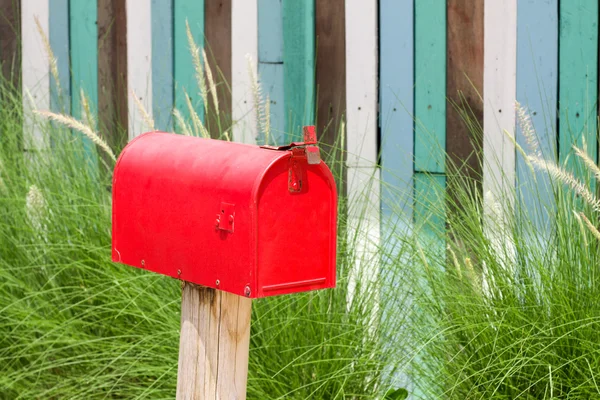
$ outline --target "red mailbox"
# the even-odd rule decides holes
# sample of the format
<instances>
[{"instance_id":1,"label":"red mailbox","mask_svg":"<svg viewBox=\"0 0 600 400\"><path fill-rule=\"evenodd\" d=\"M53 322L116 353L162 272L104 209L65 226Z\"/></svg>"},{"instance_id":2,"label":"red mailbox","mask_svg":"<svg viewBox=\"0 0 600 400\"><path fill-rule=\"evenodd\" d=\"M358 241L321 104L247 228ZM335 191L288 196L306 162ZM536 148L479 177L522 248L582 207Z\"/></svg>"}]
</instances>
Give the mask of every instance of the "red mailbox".
<instances>
[{"instance_id":1,"label":"red mailbox","mask_svg":"<svg viewBox=\"0 0 600 400\"><path fill-rule=\"evenodd\" d=\"M201 285L253 298L334 287L336 279L336 226L337 196L335 183L329 168L320 160L313 127L305 127L305 142L279 147L257 146L157 132L143 134L128 144L120 156L115 169L113 183L112 257L114 261L145 269Z\"/></svg>"}]
</instances>

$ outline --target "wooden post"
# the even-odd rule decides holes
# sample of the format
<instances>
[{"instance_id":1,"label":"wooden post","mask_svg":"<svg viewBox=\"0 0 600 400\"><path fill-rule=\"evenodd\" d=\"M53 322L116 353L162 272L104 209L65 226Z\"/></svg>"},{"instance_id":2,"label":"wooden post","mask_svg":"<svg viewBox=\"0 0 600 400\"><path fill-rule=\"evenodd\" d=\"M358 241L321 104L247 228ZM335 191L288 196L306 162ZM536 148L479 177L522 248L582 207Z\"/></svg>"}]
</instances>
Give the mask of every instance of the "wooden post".
<instances>
[{"instance_id":1,"label":"wooden post","mask_svg":"<svg viewBox=\"0 0 600 400\"><path fill-rule=\"evenodd\" d=\"M251 299L213 289L185 283L182 296L181 326L177 390L176 398L180 400L205 399L246 399L246 394L251 308Z\"/></svg>"}]
</instances>

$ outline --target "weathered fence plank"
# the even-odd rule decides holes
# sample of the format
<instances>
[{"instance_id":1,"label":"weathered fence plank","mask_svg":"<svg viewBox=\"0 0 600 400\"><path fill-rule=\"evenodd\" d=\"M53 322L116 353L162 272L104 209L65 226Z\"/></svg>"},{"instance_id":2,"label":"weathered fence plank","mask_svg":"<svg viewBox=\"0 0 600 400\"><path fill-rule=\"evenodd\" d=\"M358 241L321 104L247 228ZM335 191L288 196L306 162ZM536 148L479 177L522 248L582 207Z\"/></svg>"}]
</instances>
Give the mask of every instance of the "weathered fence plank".
<instances>
[{"instance_id":1,"label":"weathered fence plank","mask_svg":"<svg viewBox=\"0 0 600 400\"><path fill-rule=\"evenodd\" d=\"M130 140L140 134L154 128L145 121L142 113L139 109L133 96L137 95L137 99L151 119L153 114L152 65L152 41L148 39L152 38L152 10L150 1L126 0L127 13L127 87L127 94L129 113L128 136Z\"/></svg>"},{"instance_id":2,"label":"weathered fence plank","mask_svg":"<svg viewBox=\"0 0 600 400\"><path fill-rule=\"evenodd\" d=\"M96 0L88 1L69 1L69 32L71 71L71 88L72 92L71 103L71 112L74 117L82 120L86 119L82 109L83 104L81 95L83 91L89 102L90 110L93 115L97 115L98 95L98 31L97 20L98 4ZM96 160L94 148L94 144L84 136L80 135L85 144L85 148L90 165L95 166Z\"/></svg>"},{"instance_id":3,"label":"weathered fence plank","mask_svg":"<svg viewBox=\"0 0 600 400\"><path fill-rule=\"evenodd\" d=\"M545 0L534 2L518 2L517 19L517 70L516 91L517 101L529 111L529 116L535 130L532 134L538 139L540 153L546 160L555 160L557 148L556 123L557 113L558 69L558 0ZM543 172L533 173L522 155L517 151L516 158L516 180L518 200L527 212L526 218L533 221L541 231L548 231L549 213L554 207L554 194L547 173ZM536 149L530 149L526 135L517 124L516 142L529 153L535 153Z\"/></svg>"},{"instance_id":4,"label":"weathered fence plank","mask_svg":"<svg viewBox=\"0 0 600 400\"><path fill-rule=\"evenodd\" d=\"M342 142L338 136L339 131L345 111L346 84L345 71L346 67L345 56L345 39L344 0L339 0L315 1L315 35L316 39L315 46L316 61L315 71L316 101L316 115L317 129L319 140L325 145L321 147L325 152L329 152L329 146L341 146Z\"/></svg>"},{"instance_id":5,"label":"weathered fence plank","mask_svg":"<svg viewBox=\"0 0 600 400\"><path fill-rule=\"evenodd\" d=\"M173 27L173 45L174 53L173 57L174 73L174 106L181 112L185 119L189 120L190 115L184 93L187 92L192 105L194 109L202 120L205 120L204 110L204 106L198 85L195 71L186 31L186 22L188 23L195 43L202 49L204 46L204 0L178 0L173 3L174 8Z\"/></svg>"},{"instance_id":6,"label":"weathered fence plank","mask_svg":"<svg viewBox=\"0 0 600 400\"><path fill-rule=\"evenodd\" d=\"M19 38L21 34L21 0L0 0L0 9L2 12L0 15L0 61L3 78L12 83L12 85L20 90L19 86L21 81L21 61L19 47Z\"/></svg>"},{"instance_id":7,"label":"weathered fence plank","mask_svg":"<svg viewBox=\"0 0 600 400\"><path fill-rule=\"evenodd\" d=\"M232 0L210 0L205 3L205 35L207 56L217 87L217 95L219 106L218 114L211 99L209 109L213 110L206 119L206 124L212 137L219 138L229 127L231 123L231 97L232 67L231 63L232 57Z\"/></svg>"},{"instance_id":8,"label":"weathered fence plank","mask_svg":"<svg viewBox=\"0 0 600 400\"><path fill-rule=\"evenodd\" d=\"M380 105L380 115L379 119L381 140L382 216L384 225L389 224L395 227L398 222L389 220L392 216L401 217L402 212L407 220L412 220L412 207L414 160L413 152L414 144L414 2L409 0L398 1L392 0L381 0L379 14L380 22L380 83L379 87Z\"/></svg>"},{"instance_id":9,"label":"weathered fence plank","mask_svg":"<svg viewBox=\"0 0 600 400\"><path fill-rule=\"evenodd\" d=\"M446 2L442 0L427 0L415 2L415 47L414 51L415 65L415 102L414 106L415 130L414 147L415 195L418 184L430 189L420 192L429 197L422 198L415 196L415 208L421 211L415 213L415 222L419 224L426 222L443 224L430 228L442 231L445 217L430 218L426 216L426 206L444 197L440 193L436 193L435 189L444 191L445 185L438 185L439 181L445 182L444 178L430 174L445 174L446 117ZM439 210L431 210L433 214Z\"/></svg>"},{"instance_id":10,"label":"weathered fence plank","mask_svg":"<svg viewBox=\"0 0 600 400\"><path fill-rule=\"evenodd\" d=\"M173 84L173 0L152 0L151 7L152 29L151 47L152 61L152 104L153 116L156 128L161 130L168 131L172 130L172 116L174 89Z\"/></svg>"},{"instance_id":11,"label":"weathered fence plank","mask_svg":"<svg viewBox=\"0 0 600 400\"><path fill-rule=\"evenodd\" d=\"M561 162L567 161L568 169L580 175L584 167L573 155L572 146L582 147L585 141L588 153L593 160L597 161L597 133L598 53L598 2L594 0L559 1L559 128L559 157Z\"/></svg>"},{"instance_id":12,"label":"weathered fence plank","mask_svg":"<svg viewBox=\"0 0 600 400\"><path fill-rule=\"evenodd\" d=\"M287 136L287 141L302 140L302 127L306 125L312 125L314 121L315 87L315 7L314 2L296 2L284 1L282 10L283 22L283 52L285 120L285 128Z\"/></svg>"},{"instance_id":13,"label":"weathered fence plank","mask_svg":"<svg viewBox=\"0 0 600 400\"><path fill-rule=\"evenodd\" d=\"M483 68L484 46L484 0L449 0L447 6L447 74L446 91L448 100L446 104L446 145L448 173L459 173L470 178L469 183L477 185L480 191L480 186L482 170L481 160L483 113ZM455 180L451 180L447 183L452 184ZM455 191L449 187L451 194Z\"/></svg>"},{"instance_id":14,"label":"weathered fence plank","mask_svg":"<svg viewBox=\"0 0 600 400\"><path fill-rule=\"evenodd\" d=\"M41 150L48 147L47 138L43 129L44 124L33 115L32 111L38 109L48 110L50 103L50 73L48 53L44 42L49 40L49 5L48 0L28 0L21 4L22 50L22 83L24 123L23 129L24 135L24 149L29 150Z\"/></svg>"},{"instance_id":15,"label":"weathered fence plank","mask_svg":"<svg viewBox=\"0 0 600 400\"><path fill-rule=\"evenodd\" d=\"M270 144L282 144L287 139L285 133L285 106L283 52L283 10L281 0L258 0L258 71L262 92L261 101L265 102L269 98L269 123L270 129L269 138L264 137L266 132L259 132L259 142L263 143L268 139ZM265 121L265 116L259 115L259 126L264 131Z\"/></svg>"},{"instance_id":16,"label":"weathered fence plank","mask_svg":"<svg viewBox=\"0 0 600 400\"><path fill-rule=\"evenodd\" d=\"M126 14L126 0L98 0L98 18L97 22L98 36L98 118L100 135L104 137L112 148L121 149L127 142L127 133L126 135L128 117L127 62L128 40Z\"/></svg>"},{"instance_id":17,"label":"weathered fence plank","mask_svg":"<svg viewBox=\"0 0 600 400\"><path fill-rule=\"evenodd\" d=\"M69 28L69 0L49 0L49 38L51 47L56 61L58 73L58 83L51 74L50 79L50 110L57 112L70 112L70 98L71 94L70 85Z\"/></svg>"},{"instance_id":18,"label":"weathered fence plank","mask_svg":"<svg viewBox=\"0 0 600 400\"><path fill-rule=\"evenodd\" d=\"M346 43L351 43L351 46L346 46L346 88L347 130L346 147L348 152L347 161L348 166L355 167L372 167L377 161L378 154L377 107L378 94L377 87L378 42L377 33L377 0L347 0L345 8L346 25L353 28L346 30Z\"/></svg>"},{"instance_id":19,"label":"weathered fence plank","mask_svg":"<svg viewBox=\"0 0 600 400\"><path fill-rule=\"evenodd\" d=\"M514 104L516 96L516 38L517 30L516 19L517 9L516 0L511 0L499 2L495 0L485 0L484 21L484 44L485 48L484 57L484 126L483 149L484 164L483 169L483 190L485 195L489 191L492 195L491 199L507 199L512 205L513 199L515 176L515 147L511 138L505 134L504 129L512 136L515 130L515 117ZM486 207L493 207L493 204L486 204Z\"/></svg>"},{"instance_id":20,"label":"weathered fence plank","mask_svg":"<svg viewBox=\"0 0 600 400\"><path fill-rule=\"evenodd\" d=\"M258 70L257 66L258 58L258 0L232 0L231 47L232 83L232 137L234 141L252 144L256 143L257 129L256 111L254 105L253 85L251 75L257 76Z\"/></svg>"}]
</instances>

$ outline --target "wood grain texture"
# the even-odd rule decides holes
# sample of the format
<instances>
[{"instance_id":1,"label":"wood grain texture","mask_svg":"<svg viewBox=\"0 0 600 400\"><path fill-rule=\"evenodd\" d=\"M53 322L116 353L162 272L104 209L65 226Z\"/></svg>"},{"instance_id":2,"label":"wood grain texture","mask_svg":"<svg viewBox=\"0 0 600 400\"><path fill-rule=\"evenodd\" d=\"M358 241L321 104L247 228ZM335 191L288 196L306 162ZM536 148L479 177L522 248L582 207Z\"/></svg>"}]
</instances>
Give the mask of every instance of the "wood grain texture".
<instances>
[{"instance_id":1,"label":"wood grain texture","mask_svg":"<svg viewBox=\"0 0 600 400\"><path fill-rule=\"evenodd\" d=\"M0 55L1 71L3 78L12 83L15 88L20 91L21 71L20 45L19 40L21 33L21 0L0 0L0 10L3 10L0 14Z\"/></svg>"},{"instance_id":2,"label":"wood grain texture","mask_svg":"<svg viewBox=\"0 0 600 400\"><path fill-rule=\"evenodd\" d=\"M557 144L556 126L557 114L558 67L558 0L518 2L517 19L517 100L526 109L533 125L542 156L548 160L556 160ZM541 232L549 232L550 213L555 207L554 195L548 175L543 172L532 172L522 154L516 153L516 183L518 199L526 212L525 217L534 222ZM526 136L518 123L516 134L516 142L529 153L535 153L536 149L530 147Z\"/></svg>"},{"instance_id":3,"label":"wood grain texture","mask_svg":"<svg viewBox=\"0 0 600 400\"><path fill-rule=\"evenodd\" d=\"M330 0L328 1L315 1L316 64L315 69L316 100L316 118L318 138L323 145L321 149L327 152L331 146L340 147L343 142L338 135L345 111L346 94L345 57L345 33L344 0Z\"/></svg>"},{"instance_id":4,"label":"wood grain texture","mask_svg":"<svg viewBox=\"0 0 600 400\"><path fill-rule=\"evenodd\" d=\"M257 126L256 111L254 107L254 96L252 90L252 82L251 75L257 76L258 70L258 0L232 0L232 32L231 36L232 80L232 137L234 141L251 144L256 144Z\"/></svg>"},{"instance_id":5,"label":"wood grain texture","mask_svg":"<svg viewBox=\"0 0 600 400\"><path fill-rule=\"evenodd\" d=\"M45 110L49 109L50 103L50 81L48 52L43 42L49 38L49 5L48 0L30 0L22 3L21 16L22 36L21 40L22 62L22 95L24 119L23 123L24 143L24 148L28 150L42 150L49 146L44 130L46 123L41 121L33 115L33 111L38 109Z\"/></svg>"},{"instance_id":6,"label":"wood grain texture","mask_svg":"<svg viewBox=\"0 0 600 400\"><path fill-rule=\"evenodd\" d=\"M50 45L57 63L59 82L57 82L51 74L50 79L50 107L52 111L59 112L70 112L70 98L71 94L70 87L70 71L69 48L69 0L49 0L50 15L49 32Z\"/></svg>"},{"instance_id":7,"label":"wood grain texture","mask_svg":"<svg viewBox=\"0 0 600 400\"><path fill-rule=\"evenodd\" d=\"M146 122L133 97L134 93L150 118L153 118L152 80L152 14L150 0L125 0L127 21L126 28L127 46L126 50L127 64L126 74L127 78L128 119L128 136L130 140L143 133L153 129L150 122Z\"/></svg>"},{"instance_id":8,"label":"wood grain texture","mask_svg":"<svg viewBox=\"0 0 600 400\"><path fill-rule=\"evenodd\" d=\"M596 114L598 82L598 2L594 0L574 0L568 2L560 0L559 7L559 126L559 160L564 163L568 158L567 168L581 177L584 167L573 155L572 146L582 147L585 140L589 156L597 162Z\"/></svg>"},{"instance_id":9,"label":"wood grain texture","mask_svg":"<svg viewBox=\"0 0 600 400\"><path fill-rule=\"evenodd\" d=\"M315 6L313 1L284 1L282 10L283 22L283 46L285 113L285 130L287 135L286 142L297 141L302 138L302 126L314 124L315 90Z\"/></svg>"},{"instance_id":10,"label":"wood grain texture","mask_svg":"<svg viewBox=\"0 0 600 400\"><path fill-rule=\"evenodd\" d=\"M381 138L382 218L386 219L385 225L396 226L397 222L389 219L402 219L402 212L407 220L412 220L413 207L412 200L413 193L414 149L414 5L412 0L381 0L379 14L380 24L380 117L379 121Z\"/></svg>"},{"instance_id":11,"label":"wood grain texture","mask_svg":"<svg viewBox=\"0 0 600 400\"><path fill-rule=\"evenodd\" d=\"M98 9L98 4L96 0L88 1L69 1L69 30L71 73L71 87L72 91L71 104L71 114L78 119L83 119L81 91L85 94L89 101L91 112L96 115L98 111L98 27L97 23ZM83 142L91 169L95 170L97 159L94 144L81 134L77 134Z\"/></svg>"},{"instance_id":12,"label":"wood grain texture","mask_svg":"<svg viewBox=\"0 0 600 400\"><path fill-rule=\"evenodd\" d=\"M173 36L174 90L174 105L182 114L186 120L190 121L190 118L184 91L186 91L195 110L203 121L204 119L204 106L198 85L195 75L194 65L190 51L186 30L186 21L188 22L196 45L203 49L204 45L204 0L176 0L173 4L174 9L173 30Z\"/></svg>"},{"instance_id":13,"label":"wood grain texture","mask_svg":"<svg viewBox=\"0 0 600 400\"><path fill-rule=\"evenodd\" d=\"M378 93L377 82L378 40L377 29L378 21L376 0L347 0L345 5L346 43L351 45L346 46L346 135L347 163L351 168L360 166L371 167L378 161L378 133L377 124L378 118L377 105Z\"/></svg>"},{"instance_id":14,"label":"wood grain texture","mask_svg":"<svg viewBox=\"0 0 600 400\"><path fill-rule=\"evenodd\" d=\"M251 311L251 300L225 292L186 283L183 289L182 301L180 343L177 388L176 399L246 399L246 391Z\"/></svg>"},{"instance_id":15,"label":"wood grain texture","mask_svg":"<svg viewBox=\"0 0 600 400\"><path fill-rule=\"evenodd\" d=\"M449 0L447 4L447 55L446 94L448 100L446 104L446 147L448 172L468 177L470 182L477 185L481 191L482 167L481 163L483 114L483 72L484 46L484 0Z\"/></svg>"},{"instance_id":16,"label":"wood grain texture","mask_svg":"<svg viewBox=\"0 0 600 400\"><path fill-rule=\"evenodd\" d=\"M156 128L165 131L172 131L173 89L173 0L152 0L151 8L152 18L152 110Z\"/></svg>"},{"instance_id":17,"label":"wood grain texture","mask_svg":"<svg viewBox=\"0 0 600 400\"><path fill-rule=\"evenodd\" d=\"M128 125L127 56L127 41L126 0L98 0L97 49L98 64L97 68L98 90L98 120L100 133L113 149L119 150L126 144L127 140L125 133Z\"/></svg>"},{"instance_id":18,"label":"wood grain texture","mask_svg":"<svg viewBox=\"0 0 600 400\"><path fill-rule=\"evenodd\" d=\"M445 172L445 158L444 154L446 137L446 21L446 2L442 0L421 0L415 3L415 112L415 171L441 173Z\"/></svg>"},{"instance_id":19,"label":"wood grain texture","mask_svg":"<svg viewBox=\"0 0 600 400\"><path fill-rule=\"evenodd\" d=\"M208 61L216 81L219 107L218 115L212 102L210 102L209 113L206 123L212 138L219 138L225 130L229 129L231 122L232 99L231 94L232 72L232 0L207 0L205 4L205 45Z\"/></svg>"},{"instance_id":20,"label":"wood grain texture","mask_svg":"<svg viewBox=\"0 0 600 400\"><path fill-rule=\"evenodd\" d=\"M510 0L499 2L495 0L485 0L484 8L484 100L483 173L483 190L486 201L484 208L489 210L494 201L505 200L510 204L514 202L515 174L515 147L511 138L504 133L504 129L512 136L515 131L515 115L514 104L516 96L516 57L517 7L516 0Z\"/></svg>"}]
</instances>

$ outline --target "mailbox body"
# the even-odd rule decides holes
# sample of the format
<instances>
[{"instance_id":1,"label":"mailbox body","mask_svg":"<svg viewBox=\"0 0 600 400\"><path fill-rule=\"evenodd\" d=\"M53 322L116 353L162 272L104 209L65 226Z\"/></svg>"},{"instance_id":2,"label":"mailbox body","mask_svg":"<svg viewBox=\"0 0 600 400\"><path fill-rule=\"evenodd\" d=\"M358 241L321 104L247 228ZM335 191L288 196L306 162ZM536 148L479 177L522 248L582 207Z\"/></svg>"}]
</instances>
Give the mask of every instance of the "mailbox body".
<instances>
[{"instance_id":1,"label":"mailbox body","mask_svg":"<svg viewBox=\"0 0 600 400\"><path fill-rule=\"evenodd\" d=\"M334 178L325 163L309 164L300 151L267 149L256 146L157 132L140 135L125 147L116 165L113 180L112 260L198 284L253 298L334 287L336 280L336 248L337 196ZM301 182L301 188L290 187L292 180Z\"/></svg>"}]
</instances>

